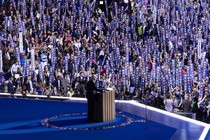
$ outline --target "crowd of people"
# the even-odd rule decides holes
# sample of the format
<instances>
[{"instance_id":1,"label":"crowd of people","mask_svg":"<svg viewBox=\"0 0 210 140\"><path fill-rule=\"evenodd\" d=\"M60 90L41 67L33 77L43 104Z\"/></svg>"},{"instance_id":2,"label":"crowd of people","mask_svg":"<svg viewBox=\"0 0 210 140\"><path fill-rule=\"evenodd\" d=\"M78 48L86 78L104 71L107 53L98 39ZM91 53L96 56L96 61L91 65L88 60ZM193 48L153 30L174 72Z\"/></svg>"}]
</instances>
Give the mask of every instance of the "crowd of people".
<instances>
[{"instance_id":1,"label":"crowd of people","mask_svg":"<svg viewBox=\"0 0 210 140\"><path fill-rule=\"evenodd\" d=\"M96 87L111 87L115 89L116 93L116 99L120 99L125 100L134 99L146 104L155 106L171 112L174 111L195 112L198 120L209 121L210 103L210 96L209 98L210 86L209 72L210 66L210 15L209 10L210 2L206 0L130 0L127 2L120 0L71 0L3 0L0 4L0 87L2 92L6 91L10 93L35 94L43 95L85 97L85 84L93 75L97 76Z\"/></svg>"}]
</instances>

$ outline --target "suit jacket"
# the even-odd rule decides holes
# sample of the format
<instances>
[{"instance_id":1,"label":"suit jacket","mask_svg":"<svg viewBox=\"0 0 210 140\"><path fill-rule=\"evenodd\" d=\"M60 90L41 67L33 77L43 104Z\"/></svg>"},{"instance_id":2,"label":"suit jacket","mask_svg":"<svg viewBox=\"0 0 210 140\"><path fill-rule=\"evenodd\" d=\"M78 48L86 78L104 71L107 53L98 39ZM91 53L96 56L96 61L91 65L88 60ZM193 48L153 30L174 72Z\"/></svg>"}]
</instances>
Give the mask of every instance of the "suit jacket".
<instances>
[{"instance_id":1,"label":"suit jacket","mask_svg":"<svg viewBox=\"0 0 210 140\"><path fill-rule=\"evenodd\" d=\"M14 93L14 91L13 82L9 81L8 84L8 93Z\"/></svg>"},{"instance_id":2,"label":"suit jacket","mask_svg":"<svg viewBox=\"0 0 210 140\"><path fill-rule=\"evenodd\" d=\"M98 89L95 84L93 80L89 80L86 85L86 89L87 93L86 91L86 97L89 99L94 99L94 96L96 91L100 91L100 92L103 90Z\"/></svg>"},{"instance_id":3,"label":"suit jacket","mask_svg":"<svg viewBox=\"0 0 210 140\"><path fill-rule=\"evenodd\" d=\"M56 87L58 92L61 92L62 86L62 80L60 80L60 88L59 90L58 79L57 79L53 82L53 86Z\"/></svg>"},{"instance_id":4,"label":"suit jacket","mask_svg":"<svg viewBox=\"0 0 210 140\"><path fill-rule=\"evenodd\" d=\"M67 91L67 87L68 83L67 79L63 78L61 81L61 85L63 88L65 93Z\"/></svg>"}]
</instances>

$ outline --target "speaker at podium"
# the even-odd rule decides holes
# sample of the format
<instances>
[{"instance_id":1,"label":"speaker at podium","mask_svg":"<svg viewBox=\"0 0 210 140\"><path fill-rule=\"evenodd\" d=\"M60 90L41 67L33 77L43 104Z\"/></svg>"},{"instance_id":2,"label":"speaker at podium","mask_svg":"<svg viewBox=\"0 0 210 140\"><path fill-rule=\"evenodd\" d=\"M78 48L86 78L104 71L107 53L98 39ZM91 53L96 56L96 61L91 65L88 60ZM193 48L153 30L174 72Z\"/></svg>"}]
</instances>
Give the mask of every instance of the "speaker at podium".
<instances>
[{"instance_id":1,"label":"speaker at podium","mask_svg":"<svg viewBox=\"0 0 210 140\"><path fill-rule=\"evenodd\" d=\"M86 95L88 103L88 120L91 121L96 121L101 122L110 121L115 119L115 92L114 90L110 88L106 88L107 86L107 84L100 81L96 81L96 84L95 81L96 77L94 76L93 75L92 79L87 82L86 87L87 94Z\"/></svg>"}]
</instances>

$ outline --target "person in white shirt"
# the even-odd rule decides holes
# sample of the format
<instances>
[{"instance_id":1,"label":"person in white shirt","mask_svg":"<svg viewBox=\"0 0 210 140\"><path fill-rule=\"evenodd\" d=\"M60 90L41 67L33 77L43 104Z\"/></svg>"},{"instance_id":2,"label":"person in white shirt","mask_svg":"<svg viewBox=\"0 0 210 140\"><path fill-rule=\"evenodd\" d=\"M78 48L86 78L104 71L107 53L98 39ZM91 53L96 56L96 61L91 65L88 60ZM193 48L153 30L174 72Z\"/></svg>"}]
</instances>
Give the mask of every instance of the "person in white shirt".
<instances>
[{"instance_id":1,"label":"person in white shirt","mask_svg":"<svg viewBox=\"0 0 210 140\"><path fill-rule=\"evenodd\" d=\"M99 54L99 56L104 56L105 55L104 48L102 48Z\"/></svg>"},{"instance_id":2,"label":"person in white shirt","mask_svg":"<svg viewBox=\"0 0 210 140\"><path fill-rule=\"evenodd\" d=\"M11 75L14 76L18 71L19 68L20 70L20 63L17 61L15 61L17 62L12 65L10 71L11 69Z\"/></svg>"},{"instance_id":3,"label":"person in white shirt","mask_svg":"<svg viewBox=\"0 0 210 140\"><path fill-rule=\"evenodd\" d=\"M81 43L80 39L77 39L77 40L74 44L77 49L79 50L81 47Z\"/></svg>"},{"instance_id":4,"label":"person in white shirt","mask_svg":"<svg viewBox=\"0 0 210 140\"><path fill-rule=\"evenodd\" d=\"M166 99L164 101L166 111L171 112L173 112L173 107L174 103L172 99L170 94L168 94L167 96L166 94Z\"/></svg>"}]
</instances>

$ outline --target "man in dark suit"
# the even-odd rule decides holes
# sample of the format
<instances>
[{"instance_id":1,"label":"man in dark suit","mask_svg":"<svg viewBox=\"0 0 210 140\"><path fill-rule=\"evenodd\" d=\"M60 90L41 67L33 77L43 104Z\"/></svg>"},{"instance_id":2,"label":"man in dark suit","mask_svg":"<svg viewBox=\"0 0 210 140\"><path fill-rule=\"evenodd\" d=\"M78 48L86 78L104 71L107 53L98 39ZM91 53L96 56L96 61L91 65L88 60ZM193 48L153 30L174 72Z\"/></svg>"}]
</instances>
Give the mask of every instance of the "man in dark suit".
<instances>
[{"instance_id":1,"label":"man in dark suit","mask_svg":"<svg viewBox=\"0 0 210 140\"><path fill-rule=\"evenodd\" d=\"M10 77L9 81L8 82L8 86L7 84L8 88L8 93L10 93L12 98L13 97L14 97L15 90L14 89L13 77Z\"/></svg>"},{"instance_id":2,"label":"man in dark suit","mask_svg":"<svg viewBox=\"0 0 210 140\"><path fill-rule=\"evenodd\" d=\"M31 76L28 76L26 83L26 89L28 93L32 93L34 88L34 86Z\"/></svg>"},{"instance_id":3,"label":"man in dark suit","mask_svg":"<svg viewBox=\"0 0 210 140\"><path fill-rule=\"evenodd\" d=\"M93 116L94 112L94 107L96 100L97 97L96 94L97 91L102 92L102 90L98 89L95 84L95 82L96 76L94 76L87 82L86 87L86 96L88 103L88 119L89 121L93 121L94 120Z\"/></svg>"},{"instance_id":4,"label":"man in dark suit","mask_svg":"<svg viewBox=\"0 0 210 140\"><path fill-rule=\"evenodd\" d=\"M61 94L62 90L62 79L60 75L59 75L55 81L54 80L53 86L57 88L58 93Z\"/></svg>"}]
</instances>

